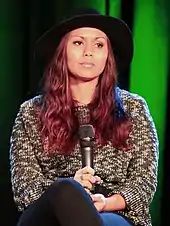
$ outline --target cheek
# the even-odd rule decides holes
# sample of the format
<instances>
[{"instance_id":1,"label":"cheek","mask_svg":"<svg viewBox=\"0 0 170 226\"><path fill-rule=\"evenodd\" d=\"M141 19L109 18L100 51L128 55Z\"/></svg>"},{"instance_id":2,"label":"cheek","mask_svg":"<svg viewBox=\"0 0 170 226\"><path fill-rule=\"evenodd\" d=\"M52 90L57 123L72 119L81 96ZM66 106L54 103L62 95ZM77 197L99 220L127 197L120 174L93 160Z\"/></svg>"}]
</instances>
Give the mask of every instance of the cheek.
<instances>
[{"instance_id":1,"label":"cheek","mask_svg":"<svg viewBox=\"0 0 170 226\"><path fill-rule=\"evenodd\" d=\"M98 65L100 68L104 68L106 63L107 58L107 54L103 53L103 54L98 55L97 59L98 63Z\"/></svg>"},{"instance_id":2,"label":"cheek","mask_svg":"<svg viewBox=\"0 0 170 226\"><path fill-rule=\"evenodd\" d=\"M74 74L78 67L79 59L80 59L80 55L79 51L76 51L72 49L71 51L70 49L68 53L67 51L67 64L69 71L73 74Z\"/></svg>"},{"instance_id":3,"label":"cheek","mask_svg":"<svg viewBox=\"0 0 170 226\"><path fill-rule=\"evenodd\" d=\"M67 59L69 64L74 64L78 62L80 58L81 53L79 52L81 51L71 50L67 52Z\"/></svg>"}]
</instances>

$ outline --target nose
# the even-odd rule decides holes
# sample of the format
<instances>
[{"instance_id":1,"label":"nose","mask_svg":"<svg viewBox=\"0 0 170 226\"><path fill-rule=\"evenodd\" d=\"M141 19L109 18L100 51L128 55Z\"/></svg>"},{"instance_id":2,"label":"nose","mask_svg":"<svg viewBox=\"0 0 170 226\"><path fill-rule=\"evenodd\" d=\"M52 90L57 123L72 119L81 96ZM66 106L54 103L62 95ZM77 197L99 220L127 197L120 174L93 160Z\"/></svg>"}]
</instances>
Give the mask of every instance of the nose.
<instances>
[{"instance_id":1,"label":"nose","mask_svg":"<svg viewBox=\"0 0 170 226\"><path fill-rule=\"evenodd\" d=\"M87 57L92 56L92 53L90 52L86 52L85 51L84 56L89 56Z\"/></svg>"},{"instance_id":2,"label":"nose","mask_svg":"<svg viewBox=\"0 0 170 226\"><path fill-rule=\"evenodd\" d=\"M84 56L88 56L86 57L92 56L92 46L90 44L86 44L84 50Z\"/></svg>"}]
</instances>

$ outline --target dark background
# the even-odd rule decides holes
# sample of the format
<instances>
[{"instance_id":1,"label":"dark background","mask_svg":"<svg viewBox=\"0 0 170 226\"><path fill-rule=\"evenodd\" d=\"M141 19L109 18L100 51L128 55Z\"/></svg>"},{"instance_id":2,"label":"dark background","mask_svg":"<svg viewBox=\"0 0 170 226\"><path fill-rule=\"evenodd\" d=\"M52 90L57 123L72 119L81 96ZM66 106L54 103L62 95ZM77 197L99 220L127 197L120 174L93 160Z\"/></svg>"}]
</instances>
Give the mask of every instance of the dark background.
<instances>
[{"instance_id":1,"label":"dark background","mask_svg":"<svg viewBox=\"0 0 170 226\"><path fill-rule=\"evenodd\" d=\"M9 145L11 130L17 112L20 104L25 100L34 96L39 88L39 82L41 78L41 74L39 68L35 65L33 55L34 46L37 39L49 28L53 25L68 12L75 7L86 6L93 6L100 10L101 6L99 1L88 1L64 0L60 1L54 0L47 1L43 0L26 1L16 0L1 0L0 5L0 99L1 103L0 120L0 174L1 220L4 218L5 223L2 225L9 226L15 226L19 215L13 201L10 178L9 151ZM160 171L158 191L151 207L153 226L158 226L169 225L169 223L164 224L169 212L170 195L169 194L170 188L168 175L170 171L170 166L169 162L170 156L170 122L169 118L170 112L170 67L167 63L167 69L166 96L162 101L166 104L165 121L164 140L162 145L160 165ZM138 0L121 0L119 9L119 16L128 24L132 31L134 27L134 20L135 4ZM168 0L159 1L155 0L154 4L159 7L160 1L164 8L164 15L168 25L166 26L168 37L170 37L169 33L170 15L169 17L170 5ZM125 89L130 90L130 70L127 70L124 74L120 75L119 80L120 86ZM105 14L109 14L111 6L114 2L114 1L101 1ZM169 53L167 57L168 62L170 58L170 39L168 38L167 46ZM161 112L160 106L157 111ZM159 76L160 81L162 75ZM8 217L4 217L5 213ZM144 1L145 3L150 1Z\"/></svg>"}]
</instances>

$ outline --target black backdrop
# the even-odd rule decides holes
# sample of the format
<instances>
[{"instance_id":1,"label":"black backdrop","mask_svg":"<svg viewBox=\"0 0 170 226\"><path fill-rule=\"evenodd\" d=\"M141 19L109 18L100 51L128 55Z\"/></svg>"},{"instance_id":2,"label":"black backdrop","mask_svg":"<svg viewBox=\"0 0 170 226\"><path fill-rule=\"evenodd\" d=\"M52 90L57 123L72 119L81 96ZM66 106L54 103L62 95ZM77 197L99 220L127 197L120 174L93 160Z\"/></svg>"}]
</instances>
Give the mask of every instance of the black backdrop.
<instances>
[{"instance_id":1,"label":"black backdrop","mask_svg":"<svg viewBox=\"0 0 170 226\"><path fill-rule=\"evenodd\" d=\"M25 100L33 96L39 88L39 83L41 76L40 72L33 62L33 51L35 42L40 35L42 34L65 14L69 10L77 6L89 6L96 1L70 1L64 0L60 1L54 0L47 1L43 0L25 1L17 0L15 1L9 0L0 1L0 61L0 98L1 102L0 125L0 161L0 180L1 212L2 219L6 213L4 226L11 226L16 225L18 214L13 200L10 180L9 151L9 142L12 125L20 104ZM170 122L169 118L170 112L170 70L169 70L167 86L168 86L167 101L166 126L165 141L164 162L163 196L160 201L161 205L161 219L158 219L153 213L153 226L169 225L164 223L164 222L169 212L170 195L169 194L170 188L169 181L170 163L169 165L170 153ZM133 29L134 1L121 0L121 18ZM119 77L120 86L128 90L130 73L127 71ZM110 1L105 1L106 9L105 13L108 14L109 10ZM167 9L170 9L168 0L164 0L167 5Z\"/></svg>"}]
</instances>

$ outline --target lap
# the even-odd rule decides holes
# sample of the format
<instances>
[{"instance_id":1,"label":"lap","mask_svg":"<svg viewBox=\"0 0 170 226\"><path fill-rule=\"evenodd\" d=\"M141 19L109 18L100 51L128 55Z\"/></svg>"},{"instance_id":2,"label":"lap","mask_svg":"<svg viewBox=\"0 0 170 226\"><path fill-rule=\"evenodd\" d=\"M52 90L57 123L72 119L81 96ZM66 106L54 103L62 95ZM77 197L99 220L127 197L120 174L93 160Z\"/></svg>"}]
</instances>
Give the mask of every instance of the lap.
<instances>
[{"instance_id":1,"label":"lap","mask_svg":"<svg viewBox=\"0 0 170 226\"><path fill-rule=\"evenodd\" d=\"M100 217L101 217L104 223L104 226L131 226L133 225L129 223L125 218L118 214L111 212L102 212L101 214L100 212Z\"/></svg>"}]
</instances>

